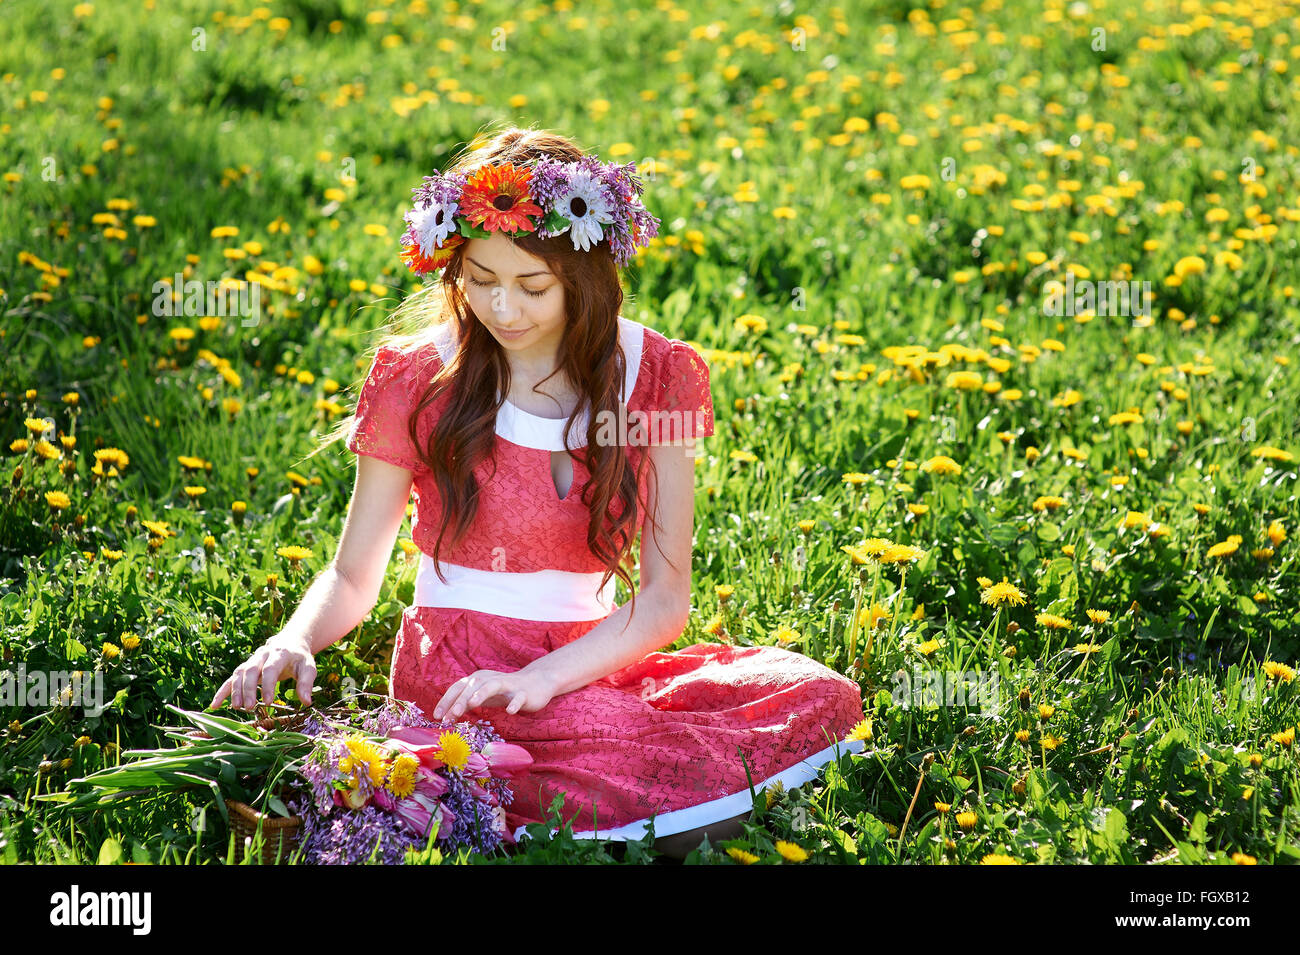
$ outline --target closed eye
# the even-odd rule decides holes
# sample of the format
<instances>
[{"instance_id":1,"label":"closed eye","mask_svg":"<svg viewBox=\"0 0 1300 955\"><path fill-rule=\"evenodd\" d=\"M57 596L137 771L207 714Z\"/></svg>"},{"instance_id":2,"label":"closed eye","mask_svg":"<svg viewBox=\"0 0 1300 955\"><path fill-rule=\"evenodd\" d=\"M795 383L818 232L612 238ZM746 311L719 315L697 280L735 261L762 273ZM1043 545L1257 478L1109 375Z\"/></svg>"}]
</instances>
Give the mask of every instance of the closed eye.
<instances>
[{"instance_id":1,"label":"closed eye","mask_svg":"<svg viewBox=\"0 0 1300 955\"><path fill-rule=\"evenodd\" d=\"M549 290L549 288L537 291L526 289L524 289L525 293L531 296L538 297L545 295ZM488 287L494 284L490 282L481 282L471 277L470 277L469 281L476 286L484 287Z\"/></svg>"}]
</instances>

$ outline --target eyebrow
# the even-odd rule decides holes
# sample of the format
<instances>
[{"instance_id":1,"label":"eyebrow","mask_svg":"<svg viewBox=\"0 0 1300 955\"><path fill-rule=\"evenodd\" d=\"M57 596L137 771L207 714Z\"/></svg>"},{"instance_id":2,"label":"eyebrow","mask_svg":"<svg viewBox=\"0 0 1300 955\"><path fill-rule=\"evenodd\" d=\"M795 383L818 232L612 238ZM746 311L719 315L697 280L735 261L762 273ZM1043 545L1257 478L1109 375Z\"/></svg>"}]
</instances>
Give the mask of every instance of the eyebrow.
<instances>
[{"instance_id":1,"label":"eyebrow","mask_svg":"<svg viewBox=\"0 0 1300 955\"><path fill-rule=\"evenodd\" d=\"M519 275L518 278L527 278L542 275L551 275L550 271L536 271ZM467 255L466 258L475 265L481 269L494 275L497 273Z\"/></svg>"}]
</instances>

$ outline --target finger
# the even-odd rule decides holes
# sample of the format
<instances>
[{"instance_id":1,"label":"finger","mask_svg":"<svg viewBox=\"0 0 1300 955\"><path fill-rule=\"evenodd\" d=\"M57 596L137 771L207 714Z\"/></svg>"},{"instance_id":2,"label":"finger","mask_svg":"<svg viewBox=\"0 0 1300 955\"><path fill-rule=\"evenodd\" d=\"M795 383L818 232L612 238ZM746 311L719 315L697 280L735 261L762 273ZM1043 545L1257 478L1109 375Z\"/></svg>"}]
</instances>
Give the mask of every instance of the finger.
<instances>
[{"instance_id":1,"label":"finger","mask_svg":"<svg viewBox=\"0 0 1300 955\"><path fill-rule=\"evenodd\" d=\"M214 709L218 707L221 702L230 696L231 681L229 678L222 683L212 701L209 705L207 709Z\"/></svg>"},{"instance_id":2,"label":"finger","mask_svg":"<svg viewBox=\"0 0 1300 955\"><path fill-rule=\"evenodd\" d=\"M463 709L464 702L473 692L476 687L467 683L459 688L455 696L450 702L444 711L445 718L454 719L458 718Z\"/></svg>"},{"instance_id":3,"label":"finger","mask_svg":"<svg viewBox=\"0 0 1300 955\"><path fill-rule=\"evenodd\" d=\"M239 709L243 707L241 696L243 683L243 668L241 664L232 674L230 678L230 705L232 709Z\"/></svg>"},{"instance_id":4,"label":"finger","mask_svg":"<svg viewBox=\"0 0 1300 955\"><path fill-rule=\"evenodd\" d=\"M251 710L255 707L257 700L257 689L260 667L256 666L248 666L240 680L240 698L243 710Z\"/></svg>"},{"instance_id":5,"label":"finger","mask_svg":"<svg viewBox=\"0 0 1300 955\"><path fill-rule=\"evenodd\" d=\"M506 709L507 712L513 714L518 712L526 700L526 693L521 690L516 692Z\"/></svg>"},{"instance_id":6,"label":"finger","mask_svg":"<svg viewBox=\"0 0 1300 955\"><path fill-rule=\"evenodd\" d=\"M276 651L271 653L263 663L261 672L262 702L268 706L273 705L276 690L278 686L279 676L284 665L282 657L286 655L283 651Z\"/></svg>"},{"instance_id":7,"label":"finger","mask_svg":"<svg viewBox=\"0 0 1300 955\"><path fill-rule=\"evenodd\" d=\"M295 669L296 685L297 694L303 705L311 705L311 695L317 673L317 669L313 659L309 657L302 660Z\"/></svg>"},{"instance_id":8,"label":"finger","mask_svg":"<svg viewBox=\"0 0 1300 955\"><path fill-rule=\"evenodd\" d=\"M434 715L435 719L442 719L444 714L448 712L451 705L459 695L467 678L461 678L450 685L434 709Z\"/></svg>"},{"instance_id":9,"label":"finger","mask_svg":"<svg viewBox=\"0 0 1300 955\"><path fill-rule=\"evenodd\" d=\"M465 678L455 697L445 711L447 718L456 719L463 711L467 701L478 689L482 685L481 678L471 675Z\"/></svg>"},{"instance_id":10,"label":"finger","mask_svg":"<svg viewBox=\"0 0 1300 955\"><path fill-rule=\"evenodd\" d=\"M472 709L486 702L495 696L495 691L500 687L501 682L498 678L484 682L465 699L465 709Z\"/></svg>"}]
</instances>

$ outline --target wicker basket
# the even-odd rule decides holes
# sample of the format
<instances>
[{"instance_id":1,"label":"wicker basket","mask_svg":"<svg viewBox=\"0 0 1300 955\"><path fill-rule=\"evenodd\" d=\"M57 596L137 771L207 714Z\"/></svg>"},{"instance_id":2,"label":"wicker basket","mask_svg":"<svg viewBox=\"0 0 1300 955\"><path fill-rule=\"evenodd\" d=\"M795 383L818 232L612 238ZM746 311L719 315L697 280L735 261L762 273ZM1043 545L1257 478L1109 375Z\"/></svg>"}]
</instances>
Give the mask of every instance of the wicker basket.
<instances>
[{"instance_id":1,"label":"wicker basket","mask_svg":"<svg viewBox=\"0 0 1300 955\"><path fill-rule=\"evenodd\" d=\"M229 813L230 829L235 837L235 860L237 864L244 860L244 842L255 835L260 820L262 833L261 864L274 864L278 850L281 862L285 861L297 843L301 820L299 816L282 817L270 816L260 812L250 805L241 801L225 799Z\"/></svg>"},{"instance_id":2,"label":"wicker basket","mask_svg":"<svg viewBox=\"0 0 1300 955\"><path fill-rule=\"evenodd\" d=\"M266 815L248 803L227 798L225 802L229 813L230 829L235 837L235 860L237 864L244 860L244 842L255 835L260 821L262 833L261 864L274 864L278 850L282 862L286 860L297 843L302 818L296 815L287 817ZM258 704L255 711L258 724L267 729L273 728L296 730L309 715L308 711L277 712L263 704Z\"/></svg>"}]
</instances>

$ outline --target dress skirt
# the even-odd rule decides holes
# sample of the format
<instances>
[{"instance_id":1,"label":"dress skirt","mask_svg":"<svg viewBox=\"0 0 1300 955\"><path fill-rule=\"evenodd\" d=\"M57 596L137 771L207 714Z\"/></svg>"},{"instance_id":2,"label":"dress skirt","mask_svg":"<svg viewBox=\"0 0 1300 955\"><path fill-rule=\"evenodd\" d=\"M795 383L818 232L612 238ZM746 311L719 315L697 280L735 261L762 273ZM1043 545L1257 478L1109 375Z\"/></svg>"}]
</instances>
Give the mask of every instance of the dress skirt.
<instances>
[{"instance_id":1,"label":"dress skirt","mask_svg":"<svg viewBox=\"0 0 1300 955\"><path fill-rule=\"evenodd\" d=\"M576 838L641 840L652 818L655 837L679 833L748 812L752 808L751 781L756 792L779 781L788 789L814 778L823 765L847 752L861 752L864 743L844 739L865 716L858 684L801 654L776 647L697 643L675 652L651 652L639 661L574 691L556 696L538 712L509 714L501 706L465 711L460 719L489 721L500 736L529 750L534 763L512 779L513 801L506 809L506 825L517 841L528 836L526 825L545 821L553 799L563 795L559 816L570 824ZM390 666L390 693L418 704L429 715L453 683L480 668L512 672L589 632L600 620L571 623L525 620L461 608L414 606L405 611Z\"/></svg>"}]
</instances>

